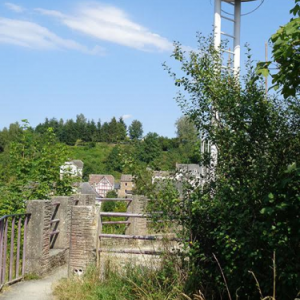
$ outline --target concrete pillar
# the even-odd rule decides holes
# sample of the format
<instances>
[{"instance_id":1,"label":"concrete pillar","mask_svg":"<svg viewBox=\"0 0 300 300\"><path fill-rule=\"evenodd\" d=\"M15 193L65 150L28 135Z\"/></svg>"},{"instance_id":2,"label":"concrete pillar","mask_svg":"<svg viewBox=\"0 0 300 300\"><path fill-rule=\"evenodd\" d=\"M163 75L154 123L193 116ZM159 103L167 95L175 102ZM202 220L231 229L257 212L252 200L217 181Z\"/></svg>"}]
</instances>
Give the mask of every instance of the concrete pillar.
<instances>
[{"instance_id":1,"label":"concrete pillar","mask_svg":"<svg viewBox=\"0 0 300 300\"><path fill-rule=\"evenodd\" d=\"M27 233L26 248L26 254L25 273L31 273L39 275L46 273L49 267L50 231L50 222L52 211L52 206L50 200L31 200L27 202L27 208L26 212L32 214L28 223Z\"/></svg>"},{"instance_id":2,"label":"concrete pillar","mask_svg":"<svg viewBox=\"0 0 300 300\"><path fill-rule=\"evenodd\" d=\"M125 234L134 235L146 235L148 234L147 223L147 219L145 218L129 218L130 224L126 230ZM145 196L133 195L133 200L128 207L127 210L128 213L133 213L142 214L146 212L147 199Z\"/></svg>"},{"instance_id":3,"label":"concrete pillar","mask_svg":"<svg viewBox=\"0 0 300 300\"><path fill-rule=\"evenodd\" d=\"M80 275L85 272L87 267L91 264L96 262L96 257L97 237L99 214L99 209L95 205L91 206L72 206L71 231L70 243L69 264L69 271L68 269L69 276L73 274Z\"/></svg>"}]
</instances>

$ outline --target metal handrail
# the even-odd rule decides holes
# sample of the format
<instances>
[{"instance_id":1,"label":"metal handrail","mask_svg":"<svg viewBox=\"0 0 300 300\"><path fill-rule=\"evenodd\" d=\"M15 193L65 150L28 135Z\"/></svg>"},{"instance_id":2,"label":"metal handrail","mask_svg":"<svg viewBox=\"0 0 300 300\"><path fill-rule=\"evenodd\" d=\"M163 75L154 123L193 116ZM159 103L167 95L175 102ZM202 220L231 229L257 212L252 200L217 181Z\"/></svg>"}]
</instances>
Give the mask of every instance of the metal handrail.
<instances>
[{"instance_id":1,"label":"metal handrail","mask_svg":"<svg viewBox=\"0 0 300 300\"><path fill-rule=\"evenodd\" d=\"M120 201L131 202L134 200L130 198L97 198L95 199L101 202L102 201Z\"/></svg>"},{"instance_id":2,"label":"metal handrail","mask_svg":"<svg viewBox=\"0 0 300 300\"><path fill-rule=\"evenodd\" d=\"M30 213L25 213L21 214L15 214L5 215L1 217L0 218L0 222L4 219L9 217L24 216L29 216L32 214Z\"/></svg>"},{"instance_id":3,"label":"metal handrail","mask_svg":"<svg viewBox=\"0 0 300 300\"><path fill-rule=\"evenodd\" d=\"M0 291L3 286L7 284L11 284L21 280L24 278L25 270L26 250L27 230L28 222L30 218L31 214L29 213L24 213L22 214L15 214L5 215L0 218ZM22 238L22 227L24 228L23 239ZM21 276L20 273L20 262L22 263L21 270ZM9 237L9 232L8 227L12 227L11 228ZM11 217L11 225L9 220ZM16 254L15 251L15 245L16 247ZM21 248L22 250L22 256L21 253Z\"/></svg>"}]
</instances>

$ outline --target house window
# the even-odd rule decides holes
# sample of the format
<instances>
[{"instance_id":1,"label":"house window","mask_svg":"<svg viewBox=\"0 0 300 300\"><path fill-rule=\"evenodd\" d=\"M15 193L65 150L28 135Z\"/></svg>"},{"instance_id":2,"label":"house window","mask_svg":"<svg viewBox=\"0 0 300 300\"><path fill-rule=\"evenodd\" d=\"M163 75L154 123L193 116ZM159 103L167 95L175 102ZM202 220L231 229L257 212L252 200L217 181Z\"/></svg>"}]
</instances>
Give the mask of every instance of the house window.
<instances>
[{"instance_id":1,"label":"house window","mask_svg":"<svg viewBox=\"0 0 300 300\"><path fill-rule=\"evenodd\" d=\"M127 186L127 183L125 183L125 186Z\"/></svg>"}]
</instances>

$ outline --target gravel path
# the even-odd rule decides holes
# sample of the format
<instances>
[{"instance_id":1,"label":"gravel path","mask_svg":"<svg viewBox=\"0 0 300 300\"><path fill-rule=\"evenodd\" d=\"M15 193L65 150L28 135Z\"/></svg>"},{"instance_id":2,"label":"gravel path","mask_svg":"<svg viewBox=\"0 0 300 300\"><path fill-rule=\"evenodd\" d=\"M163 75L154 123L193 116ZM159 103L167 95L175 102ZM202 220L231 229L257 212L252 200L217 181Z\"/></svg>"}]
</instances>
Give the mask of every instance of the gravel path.
<instances>
[{"instance_id":1,"label":"gravel path","mask_svg":"<svg viewBox=\"0 0 300 300\"><path fill-rule=\"evenodd\" d=\"M24 281L13 285L9 287L2 293L0 293L0 300L54 300L54 297L52 295L52 285L60 279L67 276L67 268L68 267L64 266L57 269L51 274L41 279L36 280Z\"/></svg>"}]
</instances>

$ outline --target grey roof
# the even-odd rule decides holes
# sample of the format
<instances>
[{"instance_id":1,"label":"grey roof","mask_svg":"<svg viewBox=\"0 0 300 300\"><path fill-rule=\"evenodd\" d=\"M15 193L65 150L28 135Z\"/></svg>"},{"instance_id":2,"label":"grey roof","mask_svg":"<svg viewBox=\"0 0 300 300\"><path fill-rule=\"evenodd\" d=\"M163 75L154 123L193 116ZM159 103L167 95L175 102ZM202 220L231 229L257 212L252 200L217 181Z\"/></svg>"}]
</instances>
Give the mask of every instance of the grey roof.
<instances>
[{"instance_id":1,"label":"grey roof","mask_svg":"<svg viewBox=\"0 0 300 300\"><path fill-rule=\"evenodd\" d=\"M80 160L72 160L71 162L79 168L83 169L84 163Z\"/></svg>"},{"instance_id":2,"label":"grey roof","mask_svg":"<svg viewBox=\"0 0 300 300\"><path fill-rule=\"evenodd\" d=\"M133 178L132 179L132 175L128 174L122 174L121 176L121 180L119 181L124 182L131 182Z\"/></svg>"},{"instance_id":3,"label":"grey roof","mask_svg":"<svg viewBox=\"0 0 300 300\"><path fill-rule=\"evenodd\" d=\"M116 189L120 189L120 183L115 183L114 188Z\"/></svg>"},{"instance_id":4,"label":"grey roof","mask_svg":"<svg viewBox=\"0 0 300 300\"><path fill-rule=\"evenodd\" d=\"M80 182L79 190L80 194L93 194L97 196L99 196L99 195L93 187L87 182L82 182L81 184Z\"/></svg>"}]
</instances>

